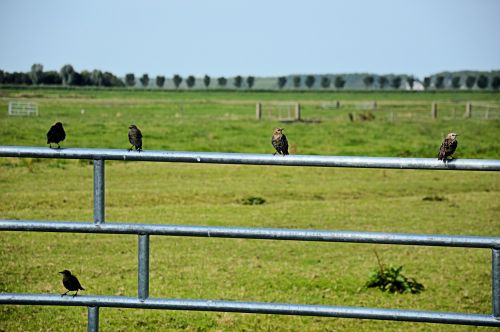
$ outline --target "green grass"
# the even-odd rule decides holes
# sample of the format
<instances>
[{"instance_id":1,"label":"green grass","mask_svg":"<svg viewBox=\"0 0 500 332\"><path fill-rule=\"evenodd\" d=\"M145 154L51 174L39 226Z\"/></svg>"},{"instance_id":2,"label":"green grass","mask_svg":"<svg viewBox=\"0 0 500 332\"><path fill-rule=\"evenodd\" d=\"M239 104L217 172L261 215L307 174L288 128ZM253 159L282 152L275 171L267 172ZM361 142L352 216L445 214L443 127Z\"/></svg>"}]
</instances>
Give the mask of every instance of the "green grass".
<instances>
[{"instance_id":1,"label":"green grass","mask_svg":"<svg viewBox=\"0 0 500 332\"><path fill-rule=\"evenodd\" d=\"M56 120L64 123L68 136L62 147L91 147L128 148L127 126L134 122L144 133L144 149L272 153L270 138L274 126L282 125L275 119L254 120L255 101L301 101L304 118L318 119L322 122L284 124L293 152L303 154L435 157L443 134L452 129L461 134L456 157L500 159L499 120L459 119L446 114L434 121L430 117L430 102L437 99L448 105L467 100L500 104L500 95L491 93L345 93L337 95L322 93L296 93L172 92L116 90L0 89L0 109L5 110L10 99L25 98L39 102L41 115L37 118L12 118L0 113L1 145L45 146L45 133ZM106 218L108 222L167 223L175 224L297 228L363 231L500 236L500 176L492 172L429 171L178 164L106 161ZM151 236L150 296L155 297L302 303L462 312L490 314L491 310L491 255L490 250L354 244L169 237ZM124 235L0 232L0 292L63 293L59 270L69 269L79 277L88 294L137 296L137 237ZM86 161L1 158L0 163L0 218L92 221L92 165ZM100 325L103 330L276 331L398 330L419 331L461 331L493 329L431 324L284 316L101 308ZM0 330L84 330L87 318L86 308L4 306L0 306ZM426 291L417 295L393 295L362 287L377 264L373 251L375 247L385 265L404 265L404 273L424 284ZM346 113L359 111L347 101L368 101L376 98L380 105L396 105L389 111L411 114L390 120L380 110L372 122L350 122ZM323 110L320 104L339 98L348 105L338 110ZM262 205L246 205L242 203L249 196L266 199Z\"/></svg>"}]
</instances>

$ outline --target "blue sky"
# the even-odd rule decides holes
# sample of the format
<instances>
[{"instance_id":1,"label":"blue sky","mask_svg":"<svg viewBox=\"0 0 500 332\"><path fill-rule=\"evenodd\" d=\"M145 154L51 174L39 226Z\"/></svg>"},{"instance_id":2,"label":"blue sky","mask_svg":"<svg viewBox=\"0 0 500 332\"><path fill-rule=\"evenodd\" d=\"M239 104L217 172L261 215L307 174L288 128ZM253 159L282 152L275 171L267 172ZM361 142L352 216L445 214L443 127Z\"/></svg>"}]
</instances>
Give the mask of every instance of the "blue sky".
<instances>
[{"instance_id":1,"label":"blue sky","mask_svg":"<svg viewBox=\"0 0 500 332\"><path fill-rule=\"evenodd\" d=\"M72 64L77 71L99 69L109 71L121 76L127 73L171 76L175 74L188 75L232 76L237 75L272 76L292 74L368 72L378 74L413 74L421 77L444 70L487 70L500 69L500 0L380 0L376 1L348 0L343 1L327 0L282 1L278 0L178 0L89 0L79 1L57 0L0 0L0 69L8 71L28 71L33 63L42 63L45 70L58 70L66 63Z\"/></svg>"}]
</instances>

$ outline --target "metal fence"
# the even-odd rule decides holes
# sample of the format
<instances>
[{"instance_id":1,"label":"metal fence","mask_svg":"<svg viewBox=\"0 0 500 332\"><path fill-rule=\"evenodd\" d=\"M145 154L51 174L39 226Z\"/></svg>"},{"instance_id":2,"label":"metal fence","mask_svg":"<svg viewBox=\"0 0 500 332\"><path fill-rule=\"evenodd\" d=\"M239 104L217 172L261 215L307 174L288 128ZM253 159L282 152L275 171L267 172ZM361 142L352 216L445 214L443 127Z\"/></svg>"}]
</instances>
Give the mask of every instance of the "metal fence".
<instances>
[{"instance_id":1,"label":"metal fence","mask_svg":"<svg viewBox=\"0 0 500 332\"><path fill-rule=\"evenodd\" d=\"M8 115L11 116L29 116L31 115L38 116L38 106L36 103L23 101L10 101L8 105Z\"/></svg>"},{"instance_id":2,"label":"metal fence","mask_svg":"<svg viewBox=\"0 0 500 332\"><path fill-rule=\"evenodd\" d=\"M72 232L77 233L134 234L138 236L138 298L119 296L91 296L63 297L59 295L0 293L0 304L79 306L88 306L88 331L97 331L99 326L99 307L159 309L274 314L406 321L491 326L500 326L500 237L454 236L427 234L409 234L286 229L145 224L105 223L105 160L151 161L166 162L232 164L372 168L487 171L500 171L500 160L456 159L445 163L436 159L422 158L389 158L330 156L308 156L294 155L286 157L256 154L156 151L131 152L113 149L55 149L32 147L0 146L0 157L86 159L94 160L94 223L85 222L14 220L0 220L0 231ZM336 306L207 300L149 298L149 244L151 236L177 236L308 241L364 243L477 248L487 248L492 250L492 311L491 315L479 314Z\"/></svg>"}]
</instances>

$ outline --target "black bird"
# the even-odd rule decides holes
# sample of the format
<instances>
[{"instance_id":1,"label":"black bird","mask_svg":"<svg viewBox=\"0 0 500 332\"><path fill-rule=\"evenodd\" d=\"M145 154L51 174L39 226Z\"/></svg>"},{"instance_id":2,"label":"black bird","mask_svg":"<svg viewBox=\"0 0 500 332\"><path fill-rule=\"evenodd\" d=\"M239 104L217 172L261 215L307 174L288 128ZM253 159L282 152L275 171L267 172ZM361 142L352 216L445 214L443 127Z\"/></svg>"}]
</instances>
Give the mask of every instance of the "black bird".
<instances>
[{"instance_id":1,"label":"black bird","mask_svg":"<svg viewBox=\"0 0 500 332\"><path fill-rule=\"evenodd\" d=\"M63 126L61 122L58 122L52 126L51 127L47 133L47 144L49 144L51 149L52 148L51 144L54 143L58 145L58 148L60 148L59 142L63 141L65 139L66 135Z\"/></svg>"},{"instance_id":2,"label":"black bird","mask_svg":"<svg viewBox=\"0 0 500 332\"><path fill-rule=\"evenodd\" d=\"M74 298L77 294L79 289L80 290L85 290L81 285L79 281L76 276L72 275L70 271L66 270L65 270L58 273L63 274L63 280L62 280L64 287L69 290L67 291L60 296L62 296L66 295L69 291L76 291L76 292L73 296Z\"/></svg>"},{"instance_id":3,"label":"black bird","mask_svg":"<svg viewBox=\"0 0 500 332\"><path fill-rule=\"evenodd\" d=\"M284 128L275 128L273 133L272 140L272 144L276 151L273 155L276 155L276 153L282 154L284 156L289 154L288 149L288 142L286 137L283 133Z\"/></svg>"},{"instance_id":4,"label":"black bird","mask_svg":"<svg viewBox=\"0 0 500 332\"><path fill-rule=\"evenodd\" d=\"M455 133L449 133L444 140L441 145L440 148L438 155L438 160L443 160L445 163L449 156L452 156L456 149L458 144L458 141L456 140L457 134Z\"/></svg>"},{"instance_id":5,"label":"black bird","mask_svg":"<svg viewBox=\"0 0 500 332\"><path fill-rule=\"evenodd\" d=\"M134 147L138 152L142 151L142 134L140 130L134 125L133 124L129 126L129 130L128 135L129 141L132 146L129 150L130 152Z\"/></svg>"}]
</instances>

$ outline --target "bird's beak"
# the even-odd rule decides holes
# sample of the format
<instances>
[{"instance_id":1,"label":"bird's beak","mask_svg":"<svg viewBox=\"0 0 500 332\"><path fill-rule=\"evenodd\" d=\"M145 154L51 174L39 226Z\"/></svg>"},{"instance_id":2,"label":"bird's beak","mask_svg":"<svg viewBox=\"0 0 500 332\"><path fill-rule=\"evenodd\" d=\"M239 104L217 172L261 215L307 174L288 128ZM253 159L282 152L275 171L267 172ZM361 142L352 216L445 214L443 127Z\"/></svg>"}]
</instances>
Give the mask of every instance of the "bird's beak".
<instances>
[{"instance_id":1,"label":"bird's beak","mask_svg":"<svg viewBox=\"0 0 500 332\"><path fill-rule=\"evenodd\" d=\"M60 271L62 272L58 272L58 273L63 274L65 272Z\"/></svg>"}]
</instances>

